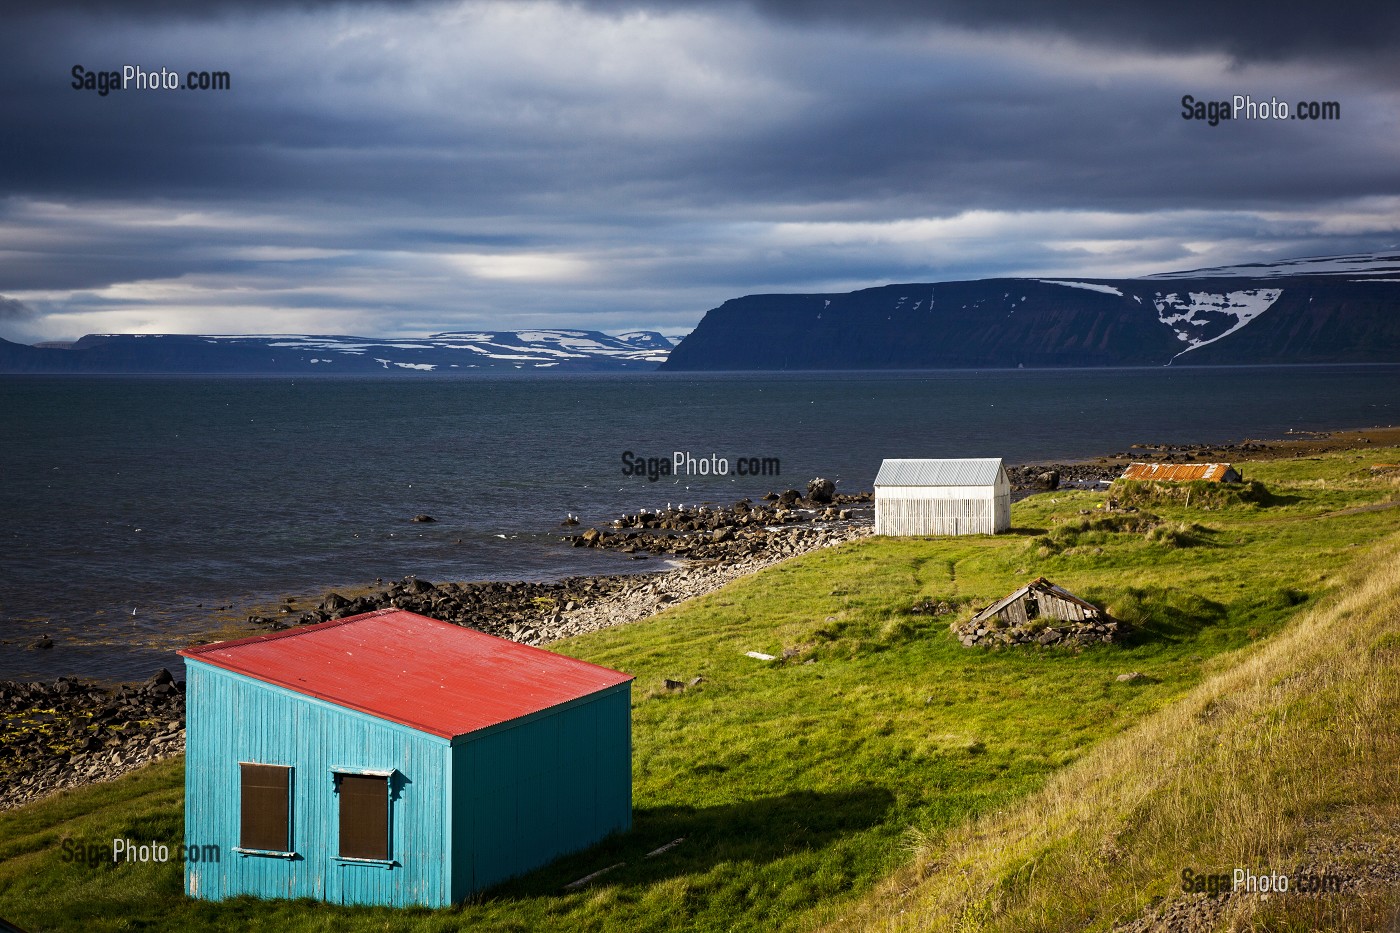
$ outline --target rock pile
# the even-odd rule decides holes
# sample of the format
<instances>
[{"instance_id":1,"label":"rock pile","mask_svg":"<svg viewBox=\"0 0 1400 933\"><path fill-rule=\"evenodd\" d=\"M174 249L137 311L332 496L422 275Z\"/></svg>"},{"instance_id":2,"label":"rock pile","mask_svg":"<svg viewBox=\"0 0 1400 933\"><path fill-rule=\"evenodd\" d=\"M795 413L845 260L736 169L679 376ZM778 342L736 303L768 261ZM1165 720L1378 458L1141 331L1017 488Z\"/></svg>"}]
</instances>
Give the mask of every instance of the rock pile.
<instances>
[{"instance_id":1,"label":"rock pile","mask_svg":"<svg viewBox=\"0 0 1400 933\"><path fill-rule=\"evenodd\" d=\"M1237 444L1233 443L1214 445L1188 444L1171 445L1159 444L1132 444L1128 450L1115 453L1112 457L1125 460L1140 461L1156 459L1165 462L1191 462L1199 459L1203 460L1232 459L1244 454L1256 454L1270 449L1268 444L1247 440Z\"/></svg>"},{"instance_id":2,"label":"rock pile","mask_svg":"<svg viewBox=\"0 0 1400 933\"><path fill-rule=\"evenodd\" d=\"M184 682L177 682L168 670L162 670L143 684L110 689L74 678L61 678L51 684L0 681L0 717L4 730L0 751L0 810L11 808L54 791L115 777L153 761L184 751Z\"/></svg>"},{"instance_id":3,"label":"rock pile","mask_svg":"<svg viewBox=\"0 0 1400 933\"><path fill-rule=\"evenodd\" d=\"M1063 488L1079 488L1102 489L1104 483L1113 481L1121 475L1121 466L1099 463L1076 463L1068 464L1057 463L1007 466L1007 472L1015 499L1032 493Z\"/></svg>"},{"instance_id":4,"label":"rock pile","mask_svg":"<svg viewBox=\"0 0 1400 933\"><path fill-rule=\"evenodd\" d=\"M874 501L871 493L849 495L833 493L830 482L818 479L809 484L809 498L804 499L796 489L769 495L758 505L746 498L727 507L669 505L663 510L645 510L621 516L604 529L592 528L563 539L576 547L613 548L628 554L665 554L696 559L743 559L791 549L792 540L813 537L809 532L822 526L871 523L870 509L856 508Z\"/></svg>"}]
</instances>

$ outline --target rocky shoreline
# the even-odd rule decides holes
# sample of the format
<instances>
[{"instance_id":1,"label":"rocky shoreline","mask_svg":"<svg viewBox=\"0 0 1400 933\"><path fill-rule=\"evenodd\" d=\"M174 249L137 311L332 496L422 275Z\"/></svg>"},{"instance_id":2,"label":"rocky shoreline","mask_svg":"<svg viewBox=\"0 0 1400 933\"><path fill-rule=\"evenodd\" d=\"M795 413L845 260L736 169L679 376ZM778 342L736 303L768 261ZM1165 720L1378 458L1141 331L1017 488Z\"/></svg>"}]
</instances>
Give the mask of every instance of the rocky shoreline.
<instances>
[{"instance_id":1,"label":"rocky shoreline","mask_svg":"<svg viewBox=\"0 0 1400 933\"><path fill-rule=\"evenodd\" d=\"M621 516L604 526L564 535L560 545L614 549L640 560L656 556L684 561L680 566L643 574L572 577L549 583L496 581L434 584L414 577L350 598L332 592L310 609L301 609L289 598L271 615L249 615L250 633L324 621L382 608L403 608L534 646L638 620L791 557L860 538L873 531L873 493L837 494L829 481L815 479L804 492L792 489L720 508L676 505ZM0 811L63 789L109 779L184 750L184 685L163 670L143 684L113 687L63 677L51 684L0 682L0 781ZM1131 460L1256 459L1400 440L1400 432L1393 428L1334 435L1318 432L1281 441L1252 441L1223 445L1141 445L1091 461L1008 466L1014 499L1057 488L1103 488Z\"/></svg>"},{"instance_id":2,"label":"rocky shoreline","mask_svg":"<svg viewBox=\"0 0 1400 933\"><path fill-rule=\"evenodd\" d=\"M874 528L870 494L806 496L792 489L759 506L746 499L727 507L672 505L663 510L621 516L606 526L562 537L571 546L612 549L642 557L661 554L684 560L684 564L651 573L571 577L555 582L497 581L437 584L411 577L375 591L349 598L331 592L314 608L298 612L289 601L274 615L252 615L247 622L275 631L295 625L312 624L384 608L405 609L534 646L643 618L680 601L707 593L732 580L788 558L864 536Z\"/></svg>"},{"instance_id":3,"label":"rocky shoreline","mask_svg":"<svg viewBox=\"0 0 1400 933\"><path fill-rule=\"evenodd\" d=\"M672 506L662 523L624 532L638 517L623 516L582 545L685 558L685 564L644 574L570 577L556 582L497 581L436 584L412 577L352 598L331 592L314 608L298 611L288 599L274 615L248 616L252 628L275 631L385 608L402 608L533 646L646 618L669 606L712 591L736 579L795 556L863 537L873 529L868 496L834 496L819 502L794 492L774 496L774 505L755 506L746 502L722 509L697 506ZM184 685L164 669L144 684L112 687L65 677L51 684L0 682L0 717L4 730L0 753L0 812L55 792L113 778L184 750ZM589 534L565 536L561 546Z\"/></svg>"},{"instance_id":4,"label":"rocky shoreline","mask_svg":"<svg viewBox=\"0 0 1400 933\"><path fill-rule=\"evenodd\" d=\"M350 597L331 592L312 607L300 608L296 599L286 599L274 613L247 616L250 632L283 630L385 608L401 608L534 646L643 619L673 605L713 591L732 581L798 555L857 539L873 532L873 493L840 494L829 481L817 478L804 491L791 489L721 507L677 504L620 516L608 524L561 536L561 546L610 549L642 559L665 558L681 562L650 573L571 577L553 582L495 581L438 584L412 577ZM110 688L68 677L52 683L0 683L0 711L5 723L5 742L0 754L0 776L7 788L0 796L1 811L63 789L109 779L184 750L184 686L164 670L144 684ZM1062 486L1092 487L1116 474L1114 468L1092 464L1051 464L1009 467L1015 498Z\"/></svg>"},{"instance_id":5,"label":"rocky shoreline","mask_svg":"<svg viewBox=\"0 0 1400 933\"><path fill-rule=\"evenodd\" d=\"M115 778L149 763L184 752L185 685L164 668L143 684L109 688L65 676L50 684L0 681L0 774L4 783L0 811L18 806L62 789Z\"/></svg>"}]
</instances>

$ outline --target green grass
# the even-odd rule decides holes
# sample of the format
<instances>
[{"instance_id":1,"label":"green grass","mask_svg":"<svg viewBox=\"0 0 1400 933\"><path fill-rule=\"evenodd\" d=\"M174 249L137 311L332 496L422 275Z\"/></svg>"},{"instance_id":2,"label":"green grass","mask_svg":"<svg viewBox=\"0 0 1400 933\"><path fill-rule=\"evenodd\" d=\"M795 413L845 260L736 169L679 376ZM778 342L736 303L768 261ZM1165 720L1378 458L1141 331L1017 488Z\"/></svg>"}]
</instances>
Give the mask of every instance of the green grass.
<instances>
[{"instance_id":1,"label":"green grass","mask_svg":"<svg viewBox=\"0 0 1400 933\"><path fill-rule=\"evenodd\" d=\"M1400 864L1400 615L1400 533L1394 533L1349 569L1341 586L1289 623L1284 631L1125 733L1099 744L1079 762L1055 775L1043 790L973 825L927 838L913 861L848 910L826 916L831 929L1009 931L1107 930L1151 911L1158 899L1179 899L1183 869L1228 876L1236 867L1293 877L1289 895L1265 897L1241 893L1222 904L1212 929L1290 931L1392 930L1400 914L1400 891L1390 879ZM1348 879L1347 889L1318 895L1300 892L1299 871Z\"/></svg>"},{"instance_id":2,"label":"green grass","mask_svg":"<svg viewBox=\"0 0 1400 933\"><path fill-rule=\"evenodd\" d=\"M914 860L917 840L937 839L1027 799L1057 773L1268 642L1300 609L1312 606L1355 559L1400 522L1400 509L1323 516L1396 498L1396 486L1364 469L1375 459L1396 459L1395 450L1249 465L1268 495L1158 496L1127 517L1102 513L1105 494L1070 492L1039 495L1013 507L1014 533L996 538L867 540L786 563L648 620L554 645L557 650L634 673L634 830L450 909L398 911L242 899L215 905L185 899L176 865L87 868L63 861L62 839L109 844L113 837L174 842L182 836L179 766L161 765L124 782L79 791L0 817L0 915L36 929L450 930L803 928L830 918ZM951 638L946 625L1042 574L1134 625L1128 644L1080 650L968 650ZM580 892L563 893L563 884L620 861L627 863ZM951 617L910 613L924 599L960 606ZM686 691L666 691L661 681L704 679ZM644 854L681 836L686 842L653 860ZM749 650L790 657L778 663L744 657ZM1147 675L1127 684L1114 679L1128 670Z\"/></svg>"}]
</instances>

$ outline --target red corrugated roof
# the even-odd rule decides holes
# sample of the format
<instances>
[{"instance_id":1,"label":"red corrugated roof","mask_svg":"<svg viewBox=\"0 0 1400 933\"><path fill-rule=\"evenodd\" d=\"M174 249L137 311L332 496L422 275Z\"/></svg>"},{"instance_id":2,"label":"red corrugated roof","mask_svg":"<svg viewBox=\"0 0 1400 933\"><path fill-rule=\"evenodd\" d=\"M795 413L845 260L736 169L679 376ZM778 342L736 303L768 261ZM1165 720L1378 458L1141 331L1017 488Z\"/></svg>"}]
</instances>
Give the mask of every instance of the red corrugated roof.
<instances>
[{"instance_id":1,"label":"red corrugated roof","mask_svg":"<svg viewBox=\"0 0 1400 933\"><path fill-rule=\"evenodd\" d=\"M575 700L633 679L631 675L402 610L388 609L265 635L189 648L180 655L449 739Z\"/></svg>"},{"instance_id":2,"label":"red corrugated roof","mask_svg":"<svg viewBox=\"0 0 1400 933\"><path fill-rule=\"evenodd\" d=\"M1186 482L1200 480L1223 482L1225 476L1231 469L1231 465L1226 463L1173 464L1160 463L1132 463L1127 468L1121 478L1129 480L1149 480L1173 482Z\"/></svg>"}]
</instances>

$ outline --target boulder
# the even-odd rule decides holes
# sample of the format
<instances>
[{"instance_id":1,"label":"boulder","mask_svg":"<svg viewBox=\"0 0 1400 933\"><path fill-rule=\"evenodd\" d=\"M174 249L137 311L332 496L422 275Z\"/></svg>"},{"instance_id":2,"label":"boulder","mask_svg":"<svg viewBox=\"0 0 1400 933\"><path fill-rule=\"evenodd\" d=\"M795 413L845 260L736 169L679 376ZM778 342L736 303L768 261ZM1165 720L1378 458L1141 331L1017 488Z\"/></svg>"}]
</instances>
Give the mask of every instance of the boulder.
<instances>
[{"instance_id":1,"label":"boulder","mask_svg":"<svg viewBox=\"0 0 1400 933\"><path fill-rule=\"evenodd\" d=\"M321 609L333 612L338 611L345 608L351 604L350 600L334 592L330 592L325 598L320 605Z\"/></svg>"},{"instance_id":2,"label":"boulder","mask_svg":"<svg viewBox=\"0 0 1400 933\"><path fill-rule=\"evenodd\" d=\"M819 477L810 480L807 486L807 497L810 502L825 504L831 503L835 494L835 484L829 480Z\"/></svg>"},{"instance_id":3,"label":"boulder","mask_svg":"<svg viewBox=\"0 0 1400 933\"><path fill-rule=\"evenodd\" d=\"M429 515L425 514L417 514L410 520L415 523L432 523L436 522L436 519Z\"/></svg>"}]
</instances>

